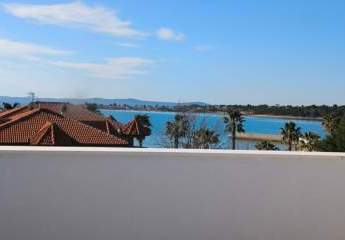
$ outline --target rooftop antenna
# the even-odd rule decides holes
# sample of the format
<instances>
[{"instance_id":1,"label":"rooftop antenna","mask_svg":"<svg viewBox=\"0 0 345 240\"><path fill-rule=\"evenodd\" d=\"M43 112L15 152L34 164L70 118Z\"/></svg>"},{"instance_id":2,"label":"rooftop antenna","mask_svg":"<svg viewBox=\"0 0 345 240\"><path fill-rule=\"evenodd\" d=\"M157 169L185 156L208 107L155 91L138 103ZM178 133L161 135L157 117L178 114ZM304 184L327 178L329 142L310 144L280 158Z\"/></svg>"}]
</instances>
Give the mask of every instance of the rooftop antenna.
<instances>
[{"instance_id":1,"label":"rooftop antenna","mask_svg":"<svg viewBox=\"0 0 345 240\"><path fill-rule=\"evenodd\" d=\"M64 115L67 111L67 105L68 104L64 103L61 108L61 114Z\"/></svg>"},{"instance_id":2,"label":"rooftop antenna","mask_svg":"<svg viewBox=\"0 0 345 240\"><path fill-rule=\"evenodd\" d=\"M35 93L33 92L29 92L28 95L31 99L31 103L34 103L35 99Z\"/></svg>"},{"instance_id":3,"label":"rooftop antenna","mask_svg":"<svg viewBox=\"0 0 345 240\"><path fill-rule=\"evenodd\" d=\"M33 92L29 92L28 95L31 99L31 101L29 105L29 108L32 109L33 109L33 105L35 100L35 93Z\"/></svg>"}]
</instances>

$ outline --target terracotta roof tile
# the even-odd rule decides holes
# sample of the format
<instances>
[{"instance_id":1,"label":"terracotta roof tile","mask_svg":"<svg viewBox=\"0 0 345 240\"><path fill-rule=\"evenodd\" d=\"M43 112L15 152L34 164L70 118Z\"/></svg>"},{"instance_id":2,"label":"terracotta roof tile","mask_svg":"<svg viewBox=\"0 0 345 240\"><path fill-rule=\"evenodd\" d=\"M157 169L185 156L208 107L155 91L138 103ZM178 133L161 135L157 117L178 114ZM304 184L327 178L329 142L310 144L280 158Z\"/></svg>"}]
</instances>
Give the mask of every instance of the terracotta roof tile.
<instances>
[{"instance_id":1,"label":"terracotta roof tile","mask_svg":"<svg viewBox=\"0 0 345 240\"><path fill-rule=\"evenodd\" d=\"M58 103L40 102L35 103L37 104L39 108L49 109L53 111L61 114L65 116L76 120L83 121L104 121L105 118L101 115L88 110L85 105L75 105L67 103L62 103L56 102Z\"/></svg>"},{"instance_id":2,"label":"terracotta roof tile","mask_svg":"<svg viewBox=\"0 0 345 240\"><path fill-rule=\"evenodd\" d=\"M80 144L89 145L128 145L128 141L124 139L115 136L104 132L100 130L79 122L75 120L70 119L62 121L58 121L55 123L66 132L73 138L77 140Z\"/></svg>"},{"instance_id":3,"label":"terracotta roof tile","mask_svg":"<svg viewBox=\"0 0 345 240\"><path fill-rule=\"evenodd\" d=\"M49 121L47 121L46 124L44 124L42 128L30 138L30 143L33 145L54 145L53 127L53 123Z\"/></svg>"},{"instance_id":4,"label":"terracotta roof tile","mask_svg":"<svg viewBox=\"0 0 345 240\"><path fill-rule=\"evenodd\" d=\"M106 119L106 129L107 133L114 135L117 135L122 134L122 127L123 125L114 118L111 116L107 118Z\"/></svg>"},{"instance_id":5,"label":"terracotta roof tile","mask_svg":"<svg viewBox=\"0 0 345 240\"><path fill-rule=\"evenodd\" d=\"M140 125L136 119L133 119L133 120L122 126L122 133L126 135L134 136L145 135L147 134L149 130L147 127Z\"/></svg>"},{"instance_id":6,"label":"terracotta roof tile","mask_svg":"<svg viewBox=\"0 0 345 240\"><path fill-rule=\"evenodd\" d=\"M105 117L97 113L92 112L88 110L85 106L81 105L75 105L67 103L59 102L39 102L24 106L18 107L14 109L6 111L0 113L0 124L10 121L18 117L19 114L23 114L31 111L35 109L46 109L52 111L65 117L74 119L82 122L83 123L103 131L104 132L115 135L117 136L120 130L121 130L122 124L117 121L112 117Z\"/></svg>"},{"instance_id":7,"label":"terracotta roof tile","mask_svg":"<svg viewBox=\"0 0 345 240\"><path fill-rule=\"evenodd\" d=\"M31 109L27 106L20 106L22 107L17 107L13 109L4 111L2 112L0 112L0 119L7 120L11 120L12 117L21 113L26 112L31 110L33 109Z\"/></svg>"},{"instance_id":8,"label":"terracotta roof tile","mask_svg":"<svg viewBox=\"0 0 345 240\"><path fill-rule=\"evenodd\" d=\"M39 131L32 137L31 136L30 143L31 145L35 145L56 146L70 146L77 145L77 144L76 140L72 138L61 129L57 124L53 122L47 121Z\"/></svg>"},{"instance_id":9,"label":"terracotta roof tile","mask_svg":"<svg viewBox=\"0 0 345 240\"><path fill-rule=\"evenodd\" d=\"M73 139L76 145L115 146L127 146L129 142L124 139L107 133L76 120L72 119L46 108L35 108L32 110L15 115L13 115L11 120L3 124L0 124L0 144L35 144L40 143L49 145L62 138L68 136L69 140L59 142L63 145L68 145Z\"/></svg>"}]
</instances>

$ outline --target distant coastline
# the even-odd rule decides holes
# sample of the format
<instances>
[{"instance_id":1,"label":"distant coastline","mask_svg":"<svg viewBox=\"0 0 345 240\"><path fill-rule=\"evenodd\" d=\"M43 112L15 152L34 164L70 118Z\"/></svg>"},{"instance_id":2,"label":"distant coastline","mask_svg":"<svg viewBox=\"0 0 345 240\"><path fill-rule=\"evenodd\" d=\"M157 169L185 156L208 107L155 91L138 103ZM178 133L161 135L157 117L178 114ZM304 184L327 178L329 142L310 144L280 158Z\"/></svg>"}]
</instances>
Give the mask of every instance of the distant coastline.
<instances>
[{"instance_id":1,"label":"distant coastline","mask_svg":"<svg viewBox=\"0 0 345 240\"><path fill-rule=\"evenodd\" d=\"M244 113L244 116L254 117L265 118L273 118L287 120L299 120L312 121L316 121L321 122L323 119L320 117L314 117L316 118L310 117L292 116L284 115L280 115L260 114L252 114ZM112 110L119 111L132 112L136 112L141 113L139 112L158 113L167 113L171 114L176 113L178 113L173 111L147 110L143 110L123 109L115 109L101 108L101 110ZM221 115L225 113L221 112L198 112L191 111L185 113L196 114L202 114Z\"/></svg>"},{"instance_id":2,"label":"distant coastline","mask_svg":"<svg viewBox=\"0 0 345 240\"><path fill-rule=\"evenodd\" d=\"M245 105L238 105L210 104L203 102L183 102L185 103L170 102L150 101L130 98L124 99L119 99L115 98L111 99L103 98L37 98L36 101L51 102L66 102L74 104L92 104L99 109L134 111L159 112L182 112L206 114L222 114L229 109L240 110L244 115L255 117L264 117L282 119L314 121L321 121L323 117L335 112L338 115L345 115L345 105L302 105L298 106L286 105L266 105L268 104L254 105L249 104ZM5 103L3 102L12 104L17 103L21 105L27 104L31 101L31 97L18 97L0 96L0 104Z\"/></svg>"},{"instance_id":3,"label":"distant coastline","mask_svg":"<svg viewBox=\"0 0 345 240\"><path fill-rule=\"evenodd\" d=\"M296 116L280 115L262 114L244 114L247 116L259 117L266 118L275 118L280 119L297 120L315 121L320 121L320 122L324 119L320 117L306 117Z\"/></svg>"}]
</instances>

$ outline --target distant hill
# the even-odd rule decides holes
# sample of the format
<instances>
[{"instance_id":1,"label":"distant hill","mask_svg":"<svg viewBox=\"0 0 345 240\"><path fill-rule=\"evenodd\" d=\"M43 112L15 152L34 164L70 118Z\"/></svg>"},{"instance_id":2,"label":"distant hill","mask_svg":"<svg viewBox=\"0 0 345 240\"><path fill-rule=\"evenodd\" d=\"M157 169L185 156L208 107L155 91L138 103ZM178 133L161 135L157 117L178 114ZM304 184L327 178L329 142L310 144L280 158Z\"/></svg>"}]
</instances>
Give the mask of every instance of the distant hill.
<instances>
[{"instance_id":1,"label":"distant hill","mask_svg":"<svg viewBox=\"0 0 345 240\"><path fill-rule=\"evenodd\" d=\"M150 101L140 100L131 98L125 99L116 99L94 98L84 98L86 99L80 98L39 98L38 101L57 102L67 102L75 104L92 103L107 105L114 104L119 104L123 105L126 104L130 106L141 105L154 106L158 105L159 106L166 106L187 105L200 105L204 106L209 104L202 102L190 102L180 103L172 102ZM21 105L30 103L31 99L30 97L18 97L0 96L0 103L7 102L12 104L17 102L21 104Z\"/></svg>"}]
</instances>

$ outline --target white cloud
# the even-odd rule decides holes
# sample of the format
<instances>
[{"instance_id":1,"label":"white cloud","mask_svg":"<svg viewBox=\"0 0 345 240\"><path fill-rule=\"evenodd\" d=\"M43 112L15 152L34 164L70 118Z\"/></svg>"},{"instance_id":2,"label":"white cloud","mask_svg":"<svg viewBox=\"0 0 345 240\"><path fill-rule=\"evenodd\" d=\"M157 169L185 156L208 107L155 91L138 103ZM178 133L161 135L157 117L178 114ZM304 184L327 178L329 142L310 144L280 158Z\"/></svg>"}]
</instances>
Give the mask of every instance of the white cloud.
<instances>
[{"instance_id":1,"label":"white cloud","mask_svg":"<svg viewBox=\"0 0 345 240\"><path fill-rule=\"evenodd\" d=\"M131 43L117 43L115 44L121 47L130 48L140 48L140 45Z\"/></svg>"},{"instance_id":2,"label":"white cloud","mask_svg":"<svg viewBox=\"0 0 345 240\"><path fill-rule=\"evenodd\" d=\"M147 73L147 67L153 64L152 60L140 58L130 57L123 57L121 58L112 58L108 59L105 63L83 63L77 62L55 61L51 61L50 64L54 66L76 70L82 71L83 72L94 77L106 79L112 79L116 80L121 79L126 79L137 75L141 75Z\"/></svg>"},{"instance_id":3,"label":"white cloud","mask_svg":"<svg viewBox=\"0 0 345 240\"><path fill-rule=\"evenodd\" d=\"M59 50L52 48L35 44L22 42L12 41L0 38L0 59L14 58L17 65L21 62L16 60L23 60L26 62L35 62L41 65L49 65L55 67L75 70L82 74L86 74L94 77L106 79L126 79L138 75L147 73L148 67L153 64L153 61L148 59L136 57L129 57L109 58L103 63L87 63L56 60L49 59L48 57L59 57L71 54L73 52Z\"/></svg>"},{"instance_id":4,"label":"white cloud","mask_svg":"<svg viewBox=\"0 0 345 240\"><path fill-rule=\"evenodd\" d=\"M176 32L169 28L163 27L159 29L156 34L159 39L169 41L184 41L186 37L185 34L184 34L180 32Z\"/></svg>"},{"instance_id":5,"label":"white cloud","mask_svg":"<svg viewBox=\"0 0 345 240\"><path fill-rule=\"evenodd\" d=\"M18 4L12 3L8 4L4 4L4 8L11 14L17 17L25 19L33 20L39 23L46 24L57 25L65 27L80 27L95 32L110 34L117 37L142 38L147 34L133 28L130 22L120 19L112 10L102 7L87 6L81 2L71 2L73 3L40 5L34 4Z\"/></svg>"},{"instance_id":6,"label":"white cloud","mask_svg":"<svg viewBox=\"0 0 345 240\"><path fill-rule=\"evenodd\" d=\"M201 52L205 52L213 50L213 46L207 45L196 45L192 48L196 51Z\"/></svg>"},{"instance_id":7,"label":"white cloud","mask_svg":"<svg viewBox=\"0 0 345 240\"><path fill-rule=\"evenodd\" d=\"M19 57L23 57L27 58L29 57L46 56L61 56L70 54L73 52L59 50L52 48L35 44L23 42L14 41L6 39L0 39L0 55Z\"/></svg>"}]
</instances>

